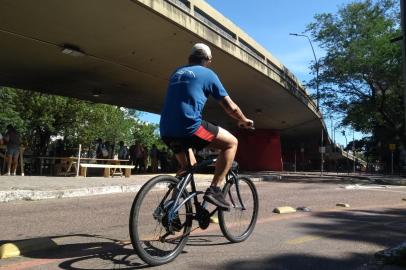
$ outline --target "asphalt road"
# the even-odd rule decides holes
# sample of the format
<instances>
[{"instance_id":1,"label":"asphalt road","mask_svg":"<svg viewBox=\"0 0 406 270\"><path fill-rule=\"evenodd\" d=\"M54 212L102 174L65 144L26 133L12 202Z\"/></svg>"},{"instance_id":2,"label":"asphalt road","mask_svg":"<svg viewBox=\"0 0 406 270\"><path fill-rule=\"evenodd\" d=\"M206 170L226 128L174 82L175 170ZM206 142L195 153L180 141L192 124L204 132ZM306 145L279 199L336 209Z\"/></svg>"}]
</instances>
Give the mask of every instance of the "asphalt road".
<instances>
[{"instance_id":1,"label":"asphalt road","mask_svg":"<svg viewBox=\"0 0 406 270\"><path fill-rule=\"evenodd\" d=\"M255 182L260 196L260 214L254 233L246 242L231 245L222 235L218 225L214 224L205 231L196 231L192 234L184 251L174 262L155 268L160 269L274 269L369 269L375 252L405 241L406 225L406 197L406 187L358 186L340 181L314 179L269 182ZM20 257L0 260L0 269L137 269L147 267L134 253L129 243L128 220L130 209L134 194L124 194L29 202L20 201L0 204L0 242L11 241L41 237L50 237L59 245L55 249L33 253ZM295 207L304 206L310 208L312 212L301 212L280 215L272 213L273 208L287 205ZM350 208L337 207L336 203L348 203Z\"/></svg>"}]
</instances>

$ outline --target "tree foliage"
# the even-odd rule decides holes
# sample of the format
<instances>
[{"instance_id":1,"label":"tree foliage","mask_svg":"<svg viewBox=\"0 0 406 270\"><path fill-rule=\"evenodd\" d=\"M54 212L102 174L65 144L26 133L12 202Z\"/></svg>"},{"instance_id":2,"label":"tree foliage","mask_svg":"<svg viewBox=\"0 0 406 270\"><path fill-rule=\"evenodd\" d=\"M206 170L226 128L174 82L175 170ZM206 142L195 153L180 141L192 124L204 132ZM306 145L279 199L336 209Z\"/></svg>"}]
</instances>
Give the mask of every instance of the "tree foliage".
<instances>
[{"instance_id":1,"label":"tree foliage","mask_svg":"<svg viewBox=\"0 0 406 270\"><path fill-rule=\"evenodd\" d=\"M392 39L401 35L399 2L392 0L362 0L364 1L353 2L340 8L337 14L324 13L315 15L315 21L307 26L307 30L326 52L325 56L319 60L319 86L322 105L336 114L343 116L342 124L364 133L371 133L376 141L387 142L392 140L405 141L403 130L404 130L403 82L402 77L402 56L400 44L391 42ZM308 85L314 88L318 82L314 78ZM316 71L316 63L311 68Z\"/></svg>"},{"instance_id":2,"label":"tree foliage","mask_svg":"<svg viewBox=\"0 0 406 270\"><path fill-rule=\"evenodd\" d=\"M391 0L375 1L368 0L360 2L355 2L341 8L337 14L317 14L314 22L308 25L307 30L327 53L319 62L320 69L319 81L323 105L334 111L344 115L344 124L351 125L358 131L367 132L373 132L375 126L382 126L394 130L398 130L403 122L402 85L402 56L399 44L391 43L391 39L400 35L399 20L400 16L396 1ZM315 86L317 80L312 80L309 85ZM313 69L317 68L314 64Z\"/></svg>"},{"instance_id":3,"label":"tree foliage","mask_svg":"<svg viewBox=\"0 0 406 270\"><path fill-rule=\"evenodd\" d=\"M98 138L111 143L117 143L122 140L128 145L132 144L136 140L145 145L160 144L159 137L156 133L157 126L142 122L137 118L139 112L115 106L103 104L98 104L65 97L44 94L36 92L7 88L0 88L0 103L5 105L0 109L0 130L4 132L6 124L13 124L22 135L23 141L33 150L35 155L41 155L45 154L52 138L59 136L63 136L66 146L74 148L80 143L85 147L89 147Z\"/></svg>"}]
</instances>

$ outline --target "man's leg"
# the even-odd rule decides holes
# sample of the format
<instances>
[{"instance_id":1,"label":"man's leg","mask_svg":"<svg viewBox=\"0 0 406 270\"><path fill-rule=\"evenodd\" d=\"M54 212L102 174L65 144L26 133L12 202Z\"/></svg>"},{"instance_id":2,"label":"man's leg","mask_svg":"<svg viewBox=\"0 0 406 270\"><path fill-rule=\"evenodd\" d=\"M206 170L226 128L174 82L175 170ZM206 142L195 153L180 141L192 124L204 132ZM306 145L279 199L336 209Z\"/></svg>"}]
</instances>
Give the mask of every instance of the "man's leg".
<instances>
[{"instance_id":1,"label":"man's leg","mask_svg":"<svg viewBox=\"0 0 406 270\"><path fill-rule=\"evenodd\" d=\"M7 175L10 175L11 173L12 157L12 155L7 154L6 158L7 162Z\"/></svg>"},{"instance_id":2,"label":"man's leg","mask_svg":"<svg viewBox=\"0 0 406 270\"><path fill-rule=\"evenodd\" d=\"M176 175L178 176L185 172L188 165L187 157L185 152L182 152L175 154L175 156L180 166L180 168L177 172ZM190 147L188 150L190 161L192 166L196 164L196 160L192 149Z\"/></svg>"},{"instance_id":3,"label":"man's leg","mask_svg":"<svg viewBox=\"0 0 406 270\"><path fill-rule=\"evenodd\" d=\"M214 175L211 186L217 186L221 184L224 180L227 173L230 169L236 153L238 145L238 141L236 137L226 130L220 127L219 126L219 131L215 139L210 143L209 148L213 148L220 149L221 151L218 156L216 163Z\"/></svg>"},{"instance_id":4,"label":"man's leg","mask_svg":"<svg viewBox=\"0 0 406 270\"><path fill-rule=\"evenodd\" d=\"M208 147L219 149L221 150L217 158L214 175L211 185L206 191L203 198L207 201L221 208L226 211L230 209L230 203L226 199L219 186L224 180L227 173L230 169L236 153L238 145L238 140L230 133L226 130L220 127L217 135Z\"/></svg>"},{"instance_id":5,"label":"man's leg","mask_svg":"<svg viewBox=\"0 0 406 270\"><path fill-rule=\"evenodd\" d=\"M18 163L18 157L19 157L18 153L16 154L12 157L12 165L11 170L13 175L16 175L16 171Z\"/></svg>"}]
</instances>

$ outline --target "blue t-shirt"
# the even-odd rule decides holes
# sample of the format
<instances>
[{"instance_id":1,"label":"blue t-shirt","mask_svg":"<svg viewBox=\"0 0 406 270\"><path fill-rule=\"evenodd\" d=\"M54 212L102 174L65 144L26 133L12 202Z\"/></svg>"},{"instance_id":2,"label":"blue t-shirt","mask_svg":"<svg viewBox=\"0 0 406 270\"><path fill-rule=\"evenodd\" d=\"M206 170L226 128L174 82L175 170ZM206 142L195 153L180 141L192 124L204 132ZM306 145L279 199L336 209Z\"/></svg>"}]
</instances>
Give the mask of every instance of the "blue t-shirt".
<instances>
[{"instance_id":1,"label":"blue t-shirt","mask_svg":"<svg viewBox=\"0 0 406 270\"><path fill-rule=\"evenodd\" d=\"M201 124L202 118L202 111L209 96L211 96L217 100L221 100L223 97L228 96L227 92L220 81L217 75L211 69L198 65L186 66L178 68L171 76L169 83L163 109L161 113L160 126L160 132L161 136L172 137L186 137L190 136L198 129Z\"/></svg>"}]
</instances>

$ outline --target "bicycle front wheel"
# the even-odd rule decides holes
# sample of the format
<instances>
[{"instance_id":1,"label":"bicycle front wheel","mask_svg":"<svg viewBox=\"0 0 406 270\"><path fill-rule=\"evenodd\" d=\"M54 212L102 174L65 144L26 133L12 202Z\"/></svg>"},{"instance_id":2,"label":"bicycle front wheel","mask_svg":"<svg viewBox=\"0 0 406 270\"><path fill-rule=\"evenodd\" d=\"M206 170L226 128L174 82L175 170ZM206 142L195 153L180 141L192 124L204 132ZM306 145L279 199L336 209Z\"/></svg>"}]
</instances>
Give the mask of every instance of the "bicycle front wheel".
<instances>
[{"instance_id":1,"label":"bicycle front wheel","mask_svg":"<svg viewBox=\"0 0 406 270\"><path fill-rule=\"evenodd\" d=\"M131 210L129 230L132 244L136 252L141 259L148 264L154 266L170 262L178 256L186 244L191 229L193 212L191 202L188 201L170 218L168 213L175 198L174 191L178 181L175 177L163 175L155 177L148 181L141 189L134 200ZM181 196L177 204L181 204L183 200L188 196L186 190Z\"/></svg>"},{"instance_id":2,"label":"bicycle front wheel","mask_svg":"<svg viewBox=\"0 0 406 270\"><path fill-rule=\"evenodd\" d=\"M258 196L256 188L252 181L246 177L240 177L238 176L236 180L227 182L223 189L223 193L226 199L231 205L230 211L219 211L218 215L219 217L219 225L224 236L230 241L234 243L241 242L247 239L252 233L256 223L258 212L259 203L258 200Z\"/></svg>"}]
</instances>

